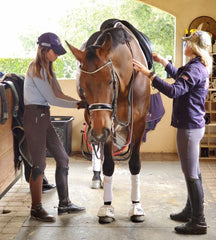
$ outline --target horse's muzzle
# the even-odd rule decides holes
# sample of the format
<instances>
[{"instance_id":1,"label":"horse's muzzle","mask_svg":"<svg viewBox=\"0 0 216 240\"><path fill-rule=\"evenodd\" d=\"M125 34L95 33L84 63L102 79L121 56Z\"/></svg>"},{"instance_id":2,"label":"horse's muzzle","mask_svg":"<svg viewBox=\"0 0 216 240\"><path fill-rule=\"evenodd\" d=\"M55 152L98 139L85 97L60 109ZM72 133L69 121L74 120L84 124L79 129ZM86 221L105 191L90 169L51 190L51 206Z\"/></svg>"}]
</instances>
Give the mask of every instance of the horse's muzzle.
<instances>
[{"instance_id":1,"label":"horse's muzzle","mask_svg":"<svg viewBox=\"0 0 216 240\"><path fill-rule=\"evenodd\" d=\"M100 133L98 133L93 129L91 129L88 133L88 140L89 142L94 144L101 143L105 143L110 135L111 134L111 130L107 128L104 127Z\"/></svg>"}]
</instances>

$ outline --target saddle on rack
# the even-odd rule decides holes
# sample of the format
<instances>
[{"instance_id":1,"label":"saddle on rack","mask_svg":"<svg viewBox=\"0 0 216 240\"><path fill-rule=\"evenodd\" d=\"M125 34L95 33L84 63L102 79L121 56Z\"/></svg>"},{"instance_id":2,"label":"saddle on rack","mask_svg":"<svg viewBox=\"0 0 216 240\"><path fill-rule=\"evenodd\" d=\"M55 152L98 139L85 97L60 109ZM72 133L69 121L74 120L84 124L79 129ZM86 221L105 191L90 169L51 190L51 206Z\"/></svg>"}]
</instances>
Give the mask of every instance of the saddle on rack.
<instances>
[{"instance_id":1,"label":"saddle on rack","mask_svg":"<svg viewBox=\"0 0 216 240\"><path fill-rule=\"evenodd\" d=\"M1 82L0 83L0 90L1 106L1 117L0 124L5 124L8 118L8 114L7 105L5 91L5 84Z\"/></svg>"},{"instance_id":2,"label":"saddle on rack","mask_svg":"<svg viewBox=\"0 0 216 240\"><path fill-rule=\"evenodd\" d=\"M30 167L32 165L31 161L31 157L28 150L26 139L24 135L23 121L24 107L25 109L23 98L23 93L24 81L25 77L19 74L11 73L4 75L2 83L3 84L7 87L10 87L12 91L13 96L12 121L12 129L14 137L14 150L15 164L19 169L21 161L24 159L24 165L26 161Z\"/></svg>"},{"instance_id":3,"label":"saddle on rack","mask_svg":"<svg viewBox=\"0 0 216 240\"><path fill-rule=\"evenodd\" d=\"M21 169L18 169L14 154L14 137L12 129L13 114L12 113L14 109L15 99L14 101L13 93L11 89L8 84L1 80L0 85L0 107L1 105L0 112L0 154L0 200L4 196L6 192L10 189L17 180L21 177L22 173Z\"/></svg>"}]
</instances>

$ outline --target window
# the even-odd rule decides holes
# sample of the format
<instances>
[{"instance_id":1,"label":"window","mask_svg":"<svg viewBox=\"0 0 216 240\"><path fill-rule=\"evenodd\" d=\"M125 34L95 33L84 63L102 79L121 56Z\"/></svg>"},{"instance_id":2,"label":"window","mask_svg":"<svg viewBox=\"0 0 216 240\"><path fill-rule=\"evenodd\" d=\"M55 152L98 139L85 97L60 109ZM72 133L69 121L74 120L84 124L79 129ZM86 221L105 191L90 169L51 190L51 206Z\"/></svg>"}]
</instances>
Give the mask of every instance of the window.
<instances>
[{"instance_id":1,"label":"window","mask_svg":"<svg viewBox=\"0 0 216 240\"><path fill-rule=\"evenodd\" d=\"M115 18L128 21L135 27L148 36L152 43L153 47L153 51L157 52L164 56L169 55L173 56L174 52L174 43L175 21L174 17L158 9L149 6L134 0L84 0L80 1L74 0L62 0L57 4L51 0L37 0L34 5L30 4L30 0L9 0L4 2L3 7L1 7L1 19L4 19L6 24L3 25L0 50L0 71L5 72L13 72L21 74L25 74L27 67L36 54L37 44L37 37L41 34L48 31L56 33L69 53L59 57L55 63L55 70L58 78L74 78L76 70L76 63L75 59L70 52L64 42L66 40L75 47L79 47L93 32L98 31L101 24L104 20L111 18ZM165 77L163 67L156 64L156 70L161 77Z\"/></svg>"}]
</instances>

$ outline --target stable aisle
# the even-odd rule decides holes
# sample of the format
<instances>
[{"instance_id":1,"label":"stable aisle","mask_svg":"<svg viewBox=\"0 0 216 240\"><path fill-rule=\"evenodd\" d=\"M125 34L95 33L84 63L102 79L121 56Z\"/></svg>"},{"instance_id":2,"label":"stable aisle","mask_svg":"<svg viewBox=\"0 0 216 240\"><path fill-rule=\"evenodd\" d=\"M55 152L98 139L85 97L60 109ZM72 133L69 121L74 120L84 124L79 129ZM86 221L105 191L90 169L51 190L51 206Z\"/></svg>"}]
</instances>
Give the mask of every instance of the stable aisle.
<instances>
[{"instance_id":1,"label":"stable aisle","mask_svg":"<svg viewBox=\"0 0 216 240\"><path fill-rule=\"evenodd\" d=\"M185 236L179 235L174 232L174 227L182 223L171 221L168 215L172 212L176 212L182 209L186 201L186 186L178 161L165 161L164 157L152 160L151 159L142 161L141 180L141 202L146 214L144 223L133 223L129 221L128 214L130 206L130 174L128 168L128 161L116 162L116 164L113 181L113 206L115 210L116 221L110 224L102 225L98 223L97 212L99 208L103 203L103 189L96 190L90 189L90 185L92 176L91 162L83 159L81 156L73 156L70 160L69 182L70 186L70 195L72 202L81 206L85 206L87 210L83 213L57 216L57 210L58 200L56 190L52 190L43 194L43 205L48 212L56 216L57 220L55 223L44 223L33 220L28 217L21 228L15 239L16 240L89 240L155 240L202 239L216 240L216 204L204 181L205 203L205 213L208 225L208 235ZM47 176L50 182L54 182L54 174L55 170L54 161L49 159L47 168L48 174Z\"/></svg>"}]
</instances>

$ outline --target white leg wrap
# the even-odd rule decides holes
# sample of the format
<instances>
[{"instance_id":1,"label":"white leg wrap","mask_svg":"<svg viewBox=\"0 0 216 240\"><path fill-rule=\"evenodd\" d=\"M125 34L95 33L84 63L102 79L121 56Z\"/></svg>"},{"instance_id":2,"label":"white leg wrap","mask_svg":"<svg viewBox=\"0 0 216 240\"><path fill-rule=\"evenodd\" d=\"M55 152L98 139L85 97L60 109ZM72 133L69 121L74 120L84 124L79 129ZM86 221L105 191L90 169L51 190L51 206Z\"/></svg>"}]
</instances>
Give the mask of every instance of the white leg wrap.
<instances>
[{"instance_id":1,"label":"white leg wrap","mask_svg":"<svg viewBox=\"0 0 216 240\"><path fill-rule=\"evenodd\" d=\"M131 175L131 201L140 201L140 175L138 174L136 175Z\"/></svg>"},{"instance_id":2,"label":"white leg wrap","mask_svg":"<svg viewBox=\"0 0 216 240\"><path fill-rule=\"evenodd\" d=\"M112 175L111 177L107 176L104 175L104 181L103 185L104 191L104 198L103 196L104 202L112 202L113 197L112 186Z\"/></svg>"},{"instance_id":3,"label":"white leg wrap","mask_svg":"<svg viewBox=\"0 0 216 240\"><path fill-rule=\"evenodd\" d=\"M92 148L92 170L95 171L99 171L97 172L101 171L101 155L100 148L97 146L94 148ZM95 148L96 153L94 151Z\"/></svg>"}]
</instances>

